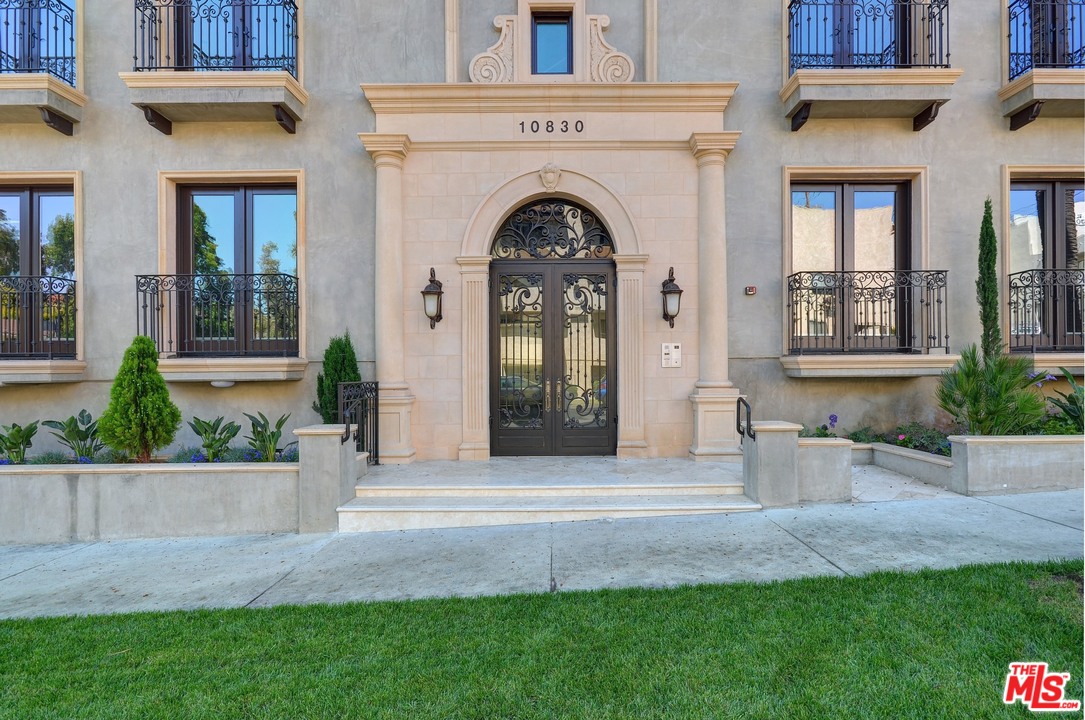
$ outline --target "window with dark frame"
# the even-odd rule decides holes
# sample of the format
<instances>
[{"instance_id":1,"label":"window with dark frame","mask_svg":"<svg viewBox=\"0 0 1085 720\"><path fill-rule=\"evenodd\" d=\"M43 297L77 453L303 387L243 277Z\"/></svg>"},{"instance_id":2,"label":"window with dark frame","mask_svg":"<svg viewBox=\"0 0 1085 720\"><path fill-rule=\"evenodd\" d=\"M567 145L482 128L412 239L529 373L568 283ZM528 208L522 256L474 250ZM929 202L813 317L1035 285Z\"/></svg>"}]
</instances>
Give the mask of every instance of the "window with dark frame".
<instances>
[{"instance_id":1,"label":"window with dark frame","mask_svg":"<svg viewBox=\"0 0 1085 720\"><path fill-rule=\"evenodd\" d=\"M532 14L532 73L539 75L560 75L573 73L572 13L564 12L540 12Z\"/></svg>"},{"instance_id":2,"label":"window with dark frame","mask_svg":"<svg viewBox=\"0 0 1085 720\"><path fill-rule=\"evenodd\" d=\"M75 329L76 298L74 193L71 186L0 187L0 359L75 358Z\"/></svg>"},{"instance_id":3,"label":"window with dark frame","mask_svg":"<svg viewBox=\"0 0 1085 720\"><path fill-rule=\"evenodd\" d=\"M177 316L181 355L261 355L294 356L298 355L298 319L296 187L269 186L185 186L179 190L178 275Z\"/></svg>"},{"instance_id":4,"label":"window with dark frame","mask_svg":"<svg viewBox=\"0 0 1085 720\"><path fill-rule=\"evenodd\" d=\"M791 274L788 279L788 303L791 313L791 352L889 352L913 349L912 315L916 301L911 270L909 183L809 183L791 185Z\"/></svg>"},{"instance_id":5,"label":"window with dark frame","mask_svg":"<svg viewBox=\"0 0 1085 720\"><path fill-rule=\"evenodd\" d=\"M1060 351L1081 351L1083 347L1083 311L1085 307L1085 261L1085 184L1081 180L1063 181L1018 181L1011 183L1009 216L1010 220L1009 255L1007 263L1009 274L1009 345L1011 350L1035 352Z\"/></svg>"}]
</instances>

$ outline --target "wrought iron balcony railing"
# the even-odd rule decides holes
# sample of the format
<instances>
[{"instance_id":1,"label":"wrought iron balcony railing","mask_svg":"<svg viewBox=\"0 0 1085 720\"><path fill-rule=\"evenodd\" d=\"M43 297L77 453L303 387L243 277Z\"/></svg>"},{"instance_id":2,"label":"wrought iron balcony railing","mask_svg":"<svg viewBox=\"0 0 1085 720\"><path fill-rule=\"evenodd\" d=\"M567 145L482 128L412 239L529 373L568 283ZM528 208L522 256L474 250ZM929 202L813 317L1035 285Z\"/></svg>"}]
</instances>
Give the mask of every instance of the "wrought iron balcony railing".
<instances>
[{"instance_id":1,"label":"wrought iron balcony railing","mask_svg":"<svg viewBox=\"0 0 1085 720\"><path fill-rule=\"evenodd\" d=\"M1036 269L1009 275L1009 347L1011 351L1026 352L1082 352L1085 348L1083 332L1083 313L1085 309L1085 270L1048 270Z\"/></svg>"},{"instance_id":2,"label":"wrought iron balcony railing","mask_svg":"<svg viewBox=\"0 0 1085 720\"><path fill-rule=\"evenodd\" d=\"M76 281L64 278L44 276L0 276L0 359L69 359L76 357Z\"/></svg>"},{"instance_id":3,"label":"wrought iron balcony railing","mask_svg":"<svg viewBox=\"0 0 1085 720\"><path fill-rule=\"evenodd\" d=\"M0 73L47 73L74 87L76 83L76 50L74 20L75 16L73 9L62 0L0 0Z\"/></svg>"},{"instance_id":4,"label":"wrought iron balcony railing","mask_svg":"<svg viewBox=\"0 0 1085 720\"><path fill-rule=\"evenodd\" d=\"M788 7L790 70L811 69L899 68L949 67L949 17L948 0L791 0Z\"/></svg>"},{"instance_id":5,"label":"wrought iron balcony railing","mask_svg":"<svg viewBox=\"0 0 1085 720\"><path fill-rule=\"evenodd\" d=\"M1008 8L1009 18L1009 80L1013 80L1035 68L1085 68L1085 0L1010 0Z\"/></svg>"},{"instance_id":6,"label":"wrought iron balcony railing","mask_svg":"<svg viewBox=\"0 0 1085 720\"><path fill-rule=\"evenodd\" d=\"M298 35L297 8L294 0L136 0L134 70L272 70L287 71L296 78Z\"/></svg>"},{"instance_id":7,"label":"wrought iron balcony railing","mask_svg":"<svg viewBox=\"0 0 1085 720\"><path fill-rule=\"evenodd\" d=\"M184 357L207 356L269 356L296 357L298 353L299 299L297 277L283 274L217 274L213 275L137 275L137 333L151 337L162 355Z\"/></svg>"},{"instance_id":8,"label":"wrought iron balcony railing","mask_svg":"<svg viewBox=\"0 0 1085 720\"><path fill-rule=\"evenodd\" d=\"M790 325L789 353L793 354L820 353L884 353L888 352L929 353L935 349L948 353L949 343L946 302L947 270L923 271L800 272L788 277L788 314Z\"/></svg>"}]
</instances>

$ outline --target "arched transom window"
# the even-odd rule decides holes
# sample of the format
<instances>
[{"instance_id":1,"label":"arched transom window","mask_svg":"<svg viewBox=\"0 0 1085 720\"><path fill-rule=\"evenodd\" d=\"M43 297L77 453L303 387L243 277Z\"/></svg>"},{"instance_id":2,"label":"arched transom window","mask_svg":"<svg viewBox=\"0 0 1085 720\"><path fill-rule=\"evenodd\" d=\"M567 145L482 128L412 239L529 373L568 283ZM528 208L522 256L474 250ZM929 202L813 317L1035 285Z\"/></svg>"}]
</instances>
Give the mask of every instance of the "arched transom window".
<instances>
[{"instance_id":1,"label":"arched transom window","mask_svg":"<svg viewBox=\"0 0 1085 720\"><path fill-rule=\"evenodd\" d=\"M608 231L593 212L569 200L548 198L527 204L511 214L498 231L491 254L497 259L609 259L614 253L612 241Z\"/></svg>"}]
</instances>

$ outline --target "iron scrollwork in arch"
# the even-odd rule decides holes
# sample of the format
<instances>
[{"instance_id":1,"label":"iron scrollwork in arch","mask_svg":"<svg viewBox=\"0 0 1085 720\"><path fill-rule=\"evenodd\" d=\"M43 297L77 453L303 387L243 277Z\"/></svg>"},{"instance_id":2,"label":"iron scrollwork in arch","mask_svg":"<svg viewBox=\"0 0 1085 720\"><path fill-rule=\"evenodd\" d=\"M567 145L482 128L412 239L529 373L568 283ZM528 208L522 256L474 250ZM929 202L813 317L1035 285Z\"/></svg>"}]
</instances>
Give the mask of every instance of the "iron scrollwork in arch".
<instances>
[{"instance_id":1,"label":"iron scrollwork in arch","mask_svg":"<svg viewBox=\"0 0 1085 720\"><path fill-rule=\"evenodd\" d=\"M560 200L545 200L522 207L511 215L500 229L494 242L492 254L497 259L607 259L614 255L613 244L609 233L594 213L572 202Z\"/></svg>"}]
</instances>

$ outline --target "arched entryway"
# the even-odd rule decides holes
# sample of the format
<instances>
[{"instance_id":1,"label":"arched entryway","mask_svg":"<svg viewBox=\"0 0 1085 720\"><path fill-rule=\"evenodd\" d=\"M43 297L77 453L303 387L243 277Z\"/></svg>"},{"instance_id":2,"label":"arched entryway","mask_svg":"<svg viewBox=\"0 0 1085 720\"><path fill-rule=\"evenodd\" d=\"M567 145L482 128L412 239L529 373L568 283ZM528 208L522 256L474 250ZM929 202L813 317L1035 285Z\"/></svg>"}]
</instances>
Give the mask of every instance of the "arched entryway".
<instances>
[{"instance_id":1,"label":"arched entryway","mask_svg":"<svg viewBox=\"0 0 1085 720\"><path fill-rule=\"evenodd\" d=\"M616 318L616 281L613 243L607 229L594 212L568 199L546 198L521 206L502 223L493 242L490 270L490 447L492 455L615 455L617 445Z\"/></svg>"}]
</instances>

